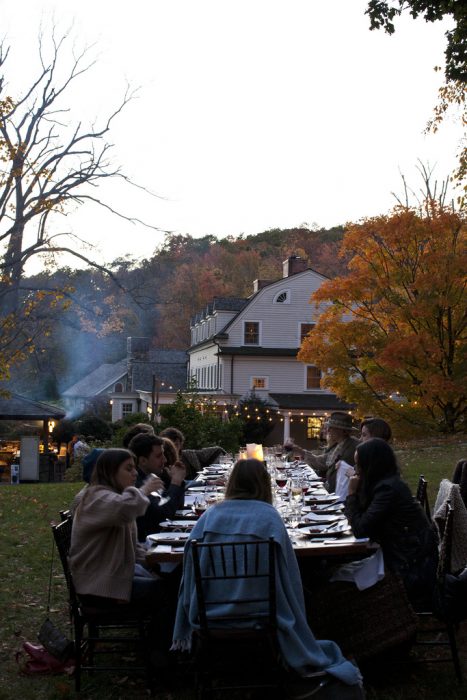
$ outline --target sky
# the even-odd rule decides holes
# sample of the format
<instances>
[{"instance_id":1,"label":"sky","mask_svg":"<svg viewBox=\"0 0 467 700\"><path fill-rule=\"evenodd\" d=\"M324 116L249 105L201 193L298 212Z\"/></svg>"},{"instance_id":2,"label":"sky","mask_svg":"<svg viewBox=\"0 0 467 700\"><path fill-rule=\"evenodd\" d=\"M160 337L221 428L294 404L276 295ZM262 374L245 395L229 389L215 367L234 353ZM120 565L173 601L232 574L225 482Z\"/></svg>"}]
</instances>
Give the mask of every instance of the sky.
<instances>
[{"instance_id":1,"label":"sky","mask_svg":"<svg viewBox=\"0 0 467 700\"><path fill-rule=\"evenodd\" d=\"M38 68L37 39L41 22L47 38L54 23L58 34L70 29L70 46L89 47L89 56L97 60L88 72L77 80L65 98L70 123L102 121L121 100L127 85L138 92L114 123L109 139L114 144L111 161L133 180L158 196L109 179L98 191L103 201L127 215L142 219L161 231L126 222L89 203L55 220L55 231L68 231L95 246L84 251L103 265L121 256L149 257L164 240L164 231L199 236L253 234L272 228L287 228L304 224L326 228L389 212L396 202L393 193L403 194L401 172L416 192L422 186L416 162L434 167L437 180L444 180L455 166L455 157L462 134L456 120L447 120L437 135L423 133L444 76L433 67L444 65L445 32L450 22L431 24L407 16L399 19L392 38L380 31L370 32L365 0L134 0L130 3L117 0L0 0L0 33L12 48L6 69L9 95L30 83Z\"/></svg>"}]
</instances>

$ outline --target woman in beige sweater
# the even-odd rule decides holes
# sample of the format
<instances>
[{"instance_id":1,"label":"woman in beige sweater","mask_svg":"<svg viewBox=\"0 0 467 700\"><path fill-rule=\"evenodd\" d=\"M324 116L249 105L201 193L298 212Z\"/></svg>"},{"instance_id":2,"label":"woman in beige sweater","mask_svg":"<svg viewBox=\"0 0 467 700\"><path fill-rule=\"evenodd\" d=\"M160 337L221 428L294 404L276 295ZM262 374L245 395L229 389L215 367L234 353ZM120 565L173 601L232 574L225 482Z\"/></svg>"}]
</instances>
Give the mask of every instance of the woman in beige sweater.
<instances>
[{"instance_id":1,"label":"woman in beige sweater","mask_svg":"<svg viewBox=\"0 0 467 700\"><path fill-rule=\"evenodd\" d=\"M83 492L79 503L74 513L70 553L70 567L76 591L83 602L104 607L118 603L138 603L153 598L160 599L162 582L149 571L150 565L146 562L146 550L137 543L135 519L146 511L149 503L147 495L156 488L159 480L150 475L139 490L134 486L137 474L132 453L124 449L106 449L99 457L94 468L89 486Z\"/></svg>"}]
</instances>

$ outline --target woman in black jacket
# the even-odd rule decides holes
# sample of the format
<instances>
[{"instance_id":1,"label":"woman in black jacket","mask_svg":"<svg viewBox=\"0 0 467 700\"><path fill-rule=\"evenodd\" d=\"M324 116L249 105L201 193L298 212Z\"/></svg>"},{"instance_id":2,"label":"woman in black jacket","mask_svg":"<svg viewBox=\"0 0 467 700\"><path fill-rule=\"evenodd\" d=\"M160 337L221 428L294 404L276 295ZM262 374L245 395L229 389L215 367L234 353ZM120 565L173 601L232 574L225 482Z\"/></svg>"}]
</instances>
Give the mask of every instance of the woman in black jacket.
<instances>
[{"instance_id":1,"label":"woman in black jacket","mask_svg":"<svg viewBox=\"0 0 467 700\"><path fill-rule=\"evenodd\" d=\"M386 568L401 575L410 599L418 607L425 602L430 602L435 581L438 551L435 530L418 502L412 495L407 484L401 479L395 455L391 447L382 438L372 438L357 446L355 455L356 467L356 475L350 479L349 490L345 505L345 513L356 537L368 537L382 546Z\"/></svg>"}]
</instances>

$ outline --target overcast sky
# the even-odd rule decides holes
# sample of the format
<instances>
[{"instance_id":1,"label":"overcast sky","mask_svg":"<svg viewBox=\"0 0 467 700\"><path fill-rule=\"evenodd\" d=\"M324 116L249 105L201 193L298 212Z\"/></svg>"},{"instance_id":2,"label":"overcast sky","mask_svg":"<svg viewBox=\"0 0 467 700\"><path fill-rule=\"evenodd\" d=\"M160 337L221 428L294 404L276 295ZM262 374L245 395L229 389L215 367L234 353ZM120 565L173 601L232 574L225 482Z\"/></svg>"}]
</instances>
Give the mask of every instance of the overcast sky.
<instances>
[{"instance_id":1,"label":"overcast sky","mask_svg":"<svg viewBox=\"0 0 467 700\"><path fill-rule=\"evenodd\" d=\"M58 33L75 21L71 32L78 46L93 45L89 54L98 58L95 66L75 84L67 99L72 121L102 119L121 99L127 83L139 89L138 96L123 112L112 131L113 159L132 179L160 195L160 200L108 181L101 198L128 215L137 216L162 229L199 236L250 234L277 227L292 227L305 223L327 227L390 211L394 203L392 192L402 193L400 171L416 189L421 184L415 169L418 159L435 167L439 181L453 169L461 132L454 121L447 122L436 136L423 134L436 100L443 73L434 72L435 65L444 65L446 23L433 25L406 17L399 19L395 36L369 31L365 0L134 0L130 2L100 0L0 0L0 27L12 49L8 64L9 95L19 86L27 84L37 68L37 37L41 20L46 30L54 19ZM101 263L123 255L148 256L163 239L163 234L120 221L90 204L55 224L99 246L93 254Z\"/></svg>"}]
</instances>

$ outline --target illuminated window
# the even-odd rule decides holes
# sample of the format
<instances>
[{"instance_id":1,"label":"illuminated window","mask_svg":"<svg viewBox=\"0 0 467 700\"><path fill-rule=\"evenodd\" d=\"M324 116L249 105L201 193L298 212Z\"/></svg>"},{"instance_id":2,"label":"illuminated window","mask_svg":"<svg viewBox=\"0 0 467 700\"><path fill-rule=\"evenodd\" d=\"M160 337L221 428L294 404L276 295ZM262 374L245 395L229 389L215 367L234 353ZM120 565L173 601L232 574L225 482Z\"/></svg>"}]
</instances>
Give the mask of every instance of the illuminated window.
<instances>
[{"instance_id":1,"label":"illuminated window","mask_svg":"<svg viewBox=\"0 0 467 700\"><path fill-rule=\"evenodd\" d=\"M244 345L259 345L259 322L255 321L244 321Z\"/></svg>"},{"instance_id":2,"label":"illuminated window","mask_svg":"<svg viewBox=\"0 0 467 700\"><path fill-rule=\"evenodd\" d=\"M317 367L313 366L307 366L306 371L306 389L310 390L311 389L321 389L320 381L321 383L321 371Z\"/></svg>"},{"instance_id":3,"label":"illuminated window","mask_svg":"<svg viewBox=\"0 0 467 700\"><path fill-rule=\"evenodd\" d=\"M259 376L261 377L251 377L251 389L259 389L259 390L268 388L268 377L264 376Z\"/></svg>"},{"instance_id":4,"label":"illuminated window","mask_svg":"<svg viewBox=\"0 0 467 700\"><path fill-rule=\"evenodd\" d=\"M320 436L322 428L322 422L320 418L316 417L307 417L307 439L318 439Z\"/></svg>"}]
</instances>

